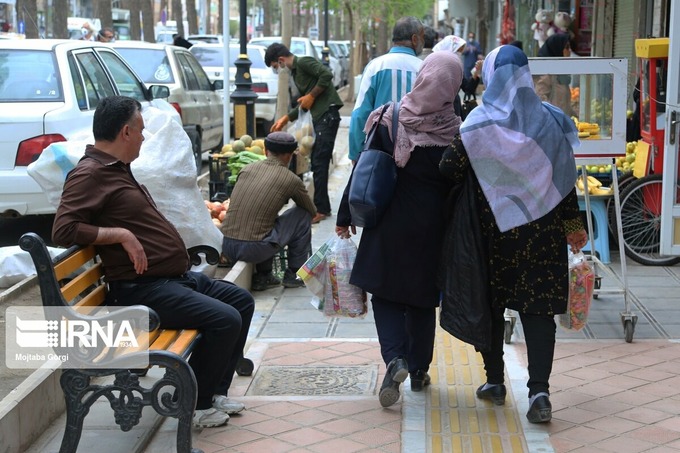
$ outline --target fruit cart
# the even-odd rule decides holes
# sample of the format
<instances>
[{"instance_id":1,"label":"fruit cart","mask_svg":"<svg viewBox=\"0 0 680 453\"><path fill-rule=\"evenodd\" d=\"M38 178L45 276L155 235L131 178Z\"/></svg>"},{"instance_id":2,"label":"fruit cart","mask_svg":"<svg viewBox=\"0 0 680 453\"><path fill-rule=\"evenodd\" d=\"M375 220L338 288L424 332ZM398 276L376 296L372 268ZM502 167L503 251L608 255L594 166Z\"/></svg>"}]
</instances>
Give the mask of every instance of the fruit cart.
<instances>
[{"instance_id":1,"label":"fruit cart","mask_svg":"<svg viewBox=\"0 0 680 453\"><path fill-rule=\"evenodd\" d=\"M585 57L581 58L529 58L529 67L534 77L544 74L568 76L572 97L573 119L579 131L581 146L575 150L576 163L580 181L580 196L586 218L589 242L584 251L589 251L589 259L597 275L595 295L622 294L624 301L624 307L620 315L626 342L632 342L637 318L630 310L623 239L620 233L621 229L617 228L621 266L621 278L599 259L603 254L602 242L595 241L594 224L598 235L608 237L609 222L606 216L593 216L593 206L600 206L609 201L614 204L615 225L621 226L619 186L619 173L616 167L616 158L621 155L626 145L625 139L627 76L628 61L624 59L612 59ZM505 343L510 342L516 320L513 314L506 312ZM609 176L610 187L606 188L599 180L587 177L589 167L592 171L596 169L599 177ZM598 286L602 275L611 277L613 284L604 289Z\"/></svg>"},{"instance_id":2,"label":"fruit cart","mask_svg":"<svg viewBox=\"0 0 680 453\"><path fill-rule=\"evenodd\" d=\"M680 262L680 257L661 255L660 250L662 183L664 144L666 82L669 44L669 38L636 39L636 53L638 60L640 99L640 132L642 137L633 148L627 148L627 160L632 156L635 164L632 178L619 187L621 198L620 216L622 220L621 231L626 255L643 265L669 266Z\"/></svg>"}]
</instances>

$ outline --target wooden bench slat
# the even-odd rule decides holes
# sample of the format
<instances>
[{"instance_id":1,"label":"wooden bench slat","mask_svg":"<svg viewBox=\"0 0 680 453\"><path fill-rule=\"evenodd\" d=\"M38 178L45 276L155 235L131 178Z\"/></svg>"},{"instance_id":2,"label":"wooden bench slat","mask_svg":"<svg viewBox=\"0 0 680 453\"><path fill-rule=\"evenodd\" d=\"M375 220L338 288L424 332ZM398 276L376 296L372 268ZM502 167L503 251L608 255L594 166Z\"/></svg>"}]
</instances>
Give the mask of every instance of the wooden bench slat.
<instances>
[{"instance_id":1,"label":"wooden bench slat","mask_svg":"<svg viewBox=\"0 0 680 453\"><path fill-rule=\"evenodd\" d=\"M64 297L69 304L86 289L92 285L99 285L102 274L102 263L98 263L83 272L65 285L61 290Z\"/></svg>"},{"instance_id":2,"label":"wooden bench slat","mask_svg":"<svg viewBox=\"0 0 680 453\"><path fill-rule=\"evenodd\" d=\"M179 335L181 331L173 330L162 330L160 334L153 342L150 347L151 350L166 350L173 342Z\"/></svg>"},{"instance_id":3,"label":"wooden bench slat","mask_svg":"<svg viewBox=\"0 0 680 453\"><path fill-rule=\"evenodd\" d=\"M192 329L190 330L182 330L180 335L174 342L167 350L184 357L186 351L192 344L196 339L199 334L199 330Z\"/></svg>"},{"instance_id":4,"label":"wooden bench slat","mask_svg":"<svg viewBox=\"0 0 680 453\"><path fill-rule=\"evenodd\" d=\"M66 277L80 268L88 262L94 259L96 255L94 246L89 246L82 249L58 263L54 266L55 274L58 281L59 281Z\"/></svg>"},{"instance_id":5,"label":"wooden bench slat","mask_svg":"<svg viewBox=\"0 0 680 453\"><path fill-rule=\"evenodd\" d=\"M106 286L102 284L98 286L89 294L71 306L78 312L82 314L87 314L94 310L89 310L84 307L92 307L92 308L100 306L104 303L106 296L107 290Z\"/></svg>"}]
</instances>

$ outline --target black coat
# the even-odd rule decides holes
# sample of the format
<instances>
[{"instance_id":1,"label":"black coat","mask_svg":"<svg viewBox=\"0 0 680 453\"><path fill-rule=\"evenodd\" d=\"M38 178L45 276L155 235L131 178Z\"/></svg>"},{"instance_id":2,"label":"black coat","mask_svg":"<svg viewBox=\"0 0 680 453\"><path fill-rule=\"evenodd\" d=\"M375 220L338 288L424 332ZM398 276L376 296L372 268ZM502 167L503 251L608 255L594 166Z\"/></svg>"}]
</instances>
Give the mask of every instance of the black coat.
<instances>
[{"instance_id":1,"label":"black coat","mask_svg":"<svg viewBox=\"0 0 680 453\"><path fill-rule=\"evenodd\" d=\"M441 294L436 284L436 275L445 227L444 202L453 184L439 172L439 164L445 147L416 147L404 169L399 167L395 193L391 203L377 227L363 230L350 282L372 294L388 300L419 307L438 307ZM338 213L337 224L343 226L351 225L346 189Z\"/></svg>"}]
</instances>

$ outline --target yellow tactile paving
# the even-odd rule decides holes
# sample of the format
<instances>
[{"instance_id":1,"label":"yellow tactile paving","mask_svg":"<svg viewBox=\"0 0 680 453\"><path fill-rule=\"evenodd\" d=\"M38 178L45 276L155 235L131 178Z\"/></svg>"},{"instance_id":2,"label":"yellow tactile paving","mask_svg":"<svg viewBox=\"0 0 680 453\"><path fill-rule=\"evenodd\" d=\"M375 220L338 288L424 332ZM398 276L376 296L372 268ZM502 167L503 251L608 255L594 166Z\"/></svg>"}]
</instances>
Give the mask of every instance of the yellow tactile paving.
<instances>
[{"instance_id":1,"label":"yellow tactile paving","mask_svg":"<svg viewBox=\"0 0 680 453\"><path fill-rule=\"evenodd\" d=\"M438 327L436 336L433 363L431 367L432 382L426 402L426 426L428 437L428 453L446 453L450 452L481 453L496 452L527 453L528 449L524 437L512 393L509 388L505 406L494 406L491 402L477 400L475 390L486 381L481 357L471 346L456 339Z\"/></svg>"}]
</instances>

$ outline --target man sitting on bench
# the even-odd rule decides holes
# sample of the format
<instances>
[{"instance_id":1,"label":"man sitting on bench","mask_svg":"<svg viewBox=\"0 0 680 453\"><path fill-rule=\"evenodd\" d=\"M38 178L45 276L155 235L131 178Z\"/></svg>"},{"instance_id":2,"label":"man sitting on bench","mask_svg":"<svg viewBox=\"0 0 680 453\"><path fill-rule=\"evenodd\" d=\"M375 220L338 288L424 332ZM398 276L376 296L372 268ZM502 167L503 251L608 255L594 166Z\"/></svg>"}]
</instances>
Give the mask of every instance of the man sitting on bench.
<instances>
[{"instance_id":1,"label":"man sitting on bench","mask_svg":"<svg viewBox=\"0 0 680 453\"><path fill-rule=\"evenodd\" d=\"M244 404L226 398L237 363L242 354L254 310L254 301L249 292L230 282L212 279L200 273L190 271L190 264L185 245L177 230L158 210L146 188L138 183L131 172L130 165L139 155L143 137L144 122L141 113L141 104L133 98L113 96L101 100L95 112L93 121L94 145L88 145L84 156L67 177L53 227L53 242L63 246L94 244L102 261L112 305L146 305L157 312L163 329L199 329L201 337L189 360L197 381L198 397L192 425L201 428L225 425L230 414L242 412Z\"/></svg>"}]
</instances>

